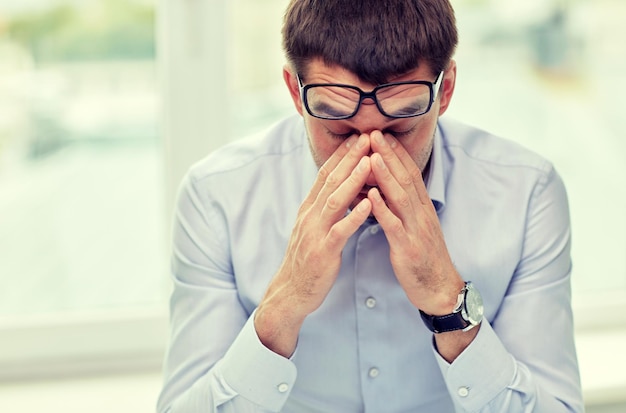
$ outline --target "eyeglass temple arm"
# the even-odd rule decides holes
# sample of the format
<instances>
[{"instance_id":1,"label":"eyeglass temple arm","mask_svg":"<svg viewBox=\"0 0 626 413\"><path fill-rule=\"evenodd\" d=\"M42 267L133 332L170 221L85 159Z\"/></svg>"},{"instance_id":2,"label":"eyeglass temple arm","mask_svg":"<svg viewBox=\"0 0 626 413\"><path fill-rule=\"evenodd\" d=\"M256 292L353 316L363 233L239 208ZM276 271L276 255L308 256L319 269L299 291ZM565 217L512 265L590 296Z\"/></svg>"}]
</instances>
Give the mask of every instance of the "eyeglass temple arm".
<instances>
[{"instance_id":1,"label":"eyeglass temple arm","mask_svg":"<svg viewBox=\"0 0 626 413\"><path fill-rule=\"evenodd\" d=\"M444 71L441 71L434 83L433 85L434 89L433 98L433 102L435 101L438 95L439 90L441 86L444 76Z\"/></svg>"}]
</instances>

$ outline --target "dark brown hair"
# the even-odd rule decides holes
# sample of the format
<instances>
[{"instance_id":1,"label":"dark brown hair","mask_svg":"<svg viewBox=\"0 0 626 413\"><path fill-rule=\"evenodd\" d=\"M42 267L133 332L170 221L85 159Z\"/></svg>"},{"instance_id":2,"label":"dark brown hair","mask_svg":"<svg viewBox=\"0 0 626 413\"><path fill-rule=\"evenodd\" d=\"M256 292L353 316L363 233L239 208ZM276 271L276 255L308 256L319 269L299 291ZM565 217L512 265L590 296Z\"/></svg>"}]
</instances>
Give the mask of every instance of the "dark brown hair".
<instances>
[{"instance_id":1,"label":"dark brown hair","mask_svg":"<svg viewBox=\"0 0 626 413\"><path fill-rule=\"evenodd\" d=\"M363 81L374 84L385 83L392 77L406 73L422 64L427 64L435 75L446 68L455 50L458 39L454 12L448 0L292 0L286 10L282 32L284 49L288 61L299 74L306 78L306 65L313 58L322 58L325 63L338 65L354 73Z\"/></svg>"}]
</instances>

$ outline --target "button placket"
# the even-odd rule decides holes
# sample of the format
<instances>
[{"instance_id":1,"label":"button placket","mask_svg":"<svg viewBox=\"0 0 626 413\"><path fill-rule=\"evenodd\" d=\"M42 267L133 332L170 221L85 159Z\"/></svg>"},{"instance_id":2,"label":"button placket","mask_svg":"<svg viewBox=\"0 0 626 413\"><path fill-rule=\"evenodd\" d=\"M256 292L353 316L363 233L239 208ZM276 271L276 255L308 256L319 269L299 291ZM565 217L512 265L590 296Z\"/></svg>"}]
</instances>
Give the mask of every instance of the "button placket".
<instances>
[{"instance_id":1,"label":"button placket","mask_svg":"<svg viewBox=\"0 0 626 413\"><path fill-rule=\"evenodd\" d=\"M368 297L365 301L365 306L370 309L371 309L375 308L377 303L375 298L373 297Z\"/></svg>"},{"instance_id":2,"label":"button placket","mask_svg":"<svg viewBox=\"0 0 626 413\"><path fill-rule=\"evenodd\" d=\"M463 386L458 388L457 393L460 397L464 398L468 396L469 396L470 391L469 387Z\"/></svg>"},{"instance_id":3,"label":"button placket","mask_svg":"<svg viewBox=\"0 0 626 413\"><path fill-rule=\"evenodd\" d=\"M387 303L387 291L384 290L387 267L384 263L388 260L389 252L385 246L382 228L377 224L373 222L359 234L356 246L354 275L356 302L357 336L359 348L358 361L362 379L360 382L363 395L364 393L363 404L373 411L385 411L378 408L382 394L386 393L389 383L384 379L385 363L381 364L380 345L380 325L386 325L387 320L385 311Z\"/></svg>"}]
</instances>

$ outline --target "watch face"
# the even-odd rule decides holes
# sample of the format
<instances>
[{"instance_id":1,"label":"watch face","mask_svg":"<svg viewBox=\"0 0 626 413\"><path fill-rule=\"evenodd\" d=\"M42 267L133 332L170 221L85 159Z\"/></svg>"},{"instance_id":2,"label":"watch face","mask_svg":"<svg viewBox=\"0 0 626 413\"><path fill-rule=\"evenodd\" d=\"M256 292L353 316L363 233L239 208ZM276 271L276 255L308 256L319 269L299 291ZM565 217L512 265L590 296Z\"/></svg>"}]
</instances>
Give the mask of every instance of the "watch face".
<instances>
[{"instance_id":1,"label":"watch face","mask_svg":"<svg viewBox=\"0 0 626 413\"><path fill-rule=\"evenodd\" d=\"M482 321L484 310L482 298L479 292L469 282L467 286L467 291L465 297L465 313L466 318L472 325L476 325Z\"/></svg>"}]
</instances>

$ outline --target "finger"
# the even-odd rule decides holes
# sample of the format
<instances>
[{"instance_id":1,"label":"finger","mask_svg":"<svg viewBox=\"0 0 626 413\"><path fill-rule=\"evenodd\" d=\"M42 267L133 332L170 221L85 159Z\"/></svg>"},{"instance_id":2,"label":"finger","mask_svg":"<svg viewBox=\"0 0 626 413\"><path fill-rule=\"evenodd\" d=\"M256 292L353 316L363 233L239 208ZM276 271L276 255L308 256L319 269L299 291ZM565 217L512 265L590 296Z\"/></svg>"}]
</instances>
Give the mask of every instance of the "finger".
<instances>
[{"instance_id":1,"label":"finger","mask_svg":"<svg viewBox=\"0 0 626 413\"><path fill-rule=\"evenodd\" d=\"M352 171L348 178L344 180L338 188L327 197L322 213L322 219L329 219L335 221L341 218L363 188L371 171L370 160L368 156L363 156L357 165Z\"/></svg>"},{"instance_id":2,"label":"finger","mask_svg":"<svg viewBox=\"0 0 626 413\"><path fill-rule=\"evenodd\" d=\"M432 203L423 180L423 174L415 162L412 156L407 152L406 148L402 145L393 136L389 135L385 135L386 140L402 164L406 169L417 192L420 202L424 205L428 205Z\"/></svg>"},{"instance_id":3,"label":"finger","mask_svg":"<svg viewBox=\"0 0 626 413\"><path fill-rule=\"evenodd\" d=\"M343 250L348 239L353 235L369 216L372 210L372 205L369 199L365 198L359 202L355 208L346 216L334 224L331 228L326 238L327 243L326 245L330 252Z\"/></svg>"},{"instance_id":4,"label":"finger","mask_svg":"<svg viewBox=\"0 0 626 413\"><path fill-rule=\"evenodd\" d=\"M319 209L320 214L324 207L329 196L336 191L351 174L363 157L369 153L370 149L370 140L368 135L362 134L356 139L356 143L350 146L348 151L337 163L334 168L327 175L320 189L314 202Z\"/></svg>"},{"instance_id":5,"label":"finger","mask_svg":"<svg viewBox=\"0 0 626 413\"><path fill-rule=\"evenodd\" d=\"M417 171L419 174L419 169L415 163L411 160L403 145L399 144L390 134L384 135L379 131L372 132L372 150L380 154L390 173L409 196L411 204L420 201L415 187L413 174ZM403 154L409 157L409 161L404 163L398 154ZM383 193L387 196L384 188Z\"/></svg>"},{"instance_id":6,"label":"finger","mask_svg":"<svg viewBox=\"0 0 626 413\"><path fill-rule=\"evenodd\" d=\"M412 185L407 189L412 192L412 195L401 185L392 174L390 170L387 166L380 153L375 153L371 155L371 168L378 186L384 195L388 205L392 212L400 218L405 224L410 226L410 222L415 221L416 214L413 206L413 202L417 202L417 195Z\"/></svg>"},{"instance_id":7,"label":"finger","mask_svg":"<svg viewBox=\"0 0 626 413\"><path fill-rule=\"evenodd\" d=\"M372 205L372 213L383 229L388 240L391 245L408 245L408 237L404 226L402 220L395 215L393 213L386 204L377 188L371 188L368 192L368 198Z\"/></svg>"},{"instance_id":8,"label":"finger","mask_svg":"<svg viewBox=\"0 0 626 413\"><path fill-rule=\"evenodd\" d=\"M337 148L319 169L316 179L311 189L302 204L302 206L309 206L314 203L314 202L325 183L329 175L335 168L356 143L358 136L353 135L340 145Z\"/></svg>"}]
</instances>

